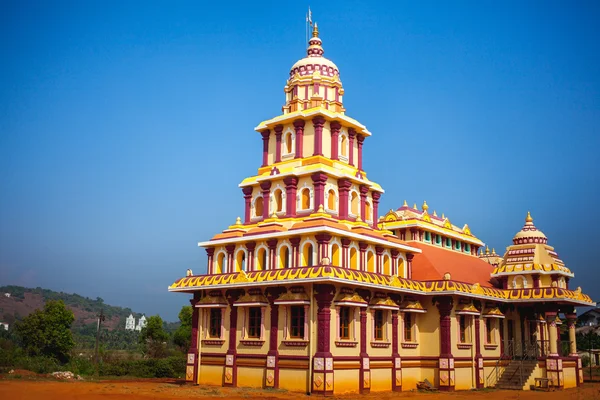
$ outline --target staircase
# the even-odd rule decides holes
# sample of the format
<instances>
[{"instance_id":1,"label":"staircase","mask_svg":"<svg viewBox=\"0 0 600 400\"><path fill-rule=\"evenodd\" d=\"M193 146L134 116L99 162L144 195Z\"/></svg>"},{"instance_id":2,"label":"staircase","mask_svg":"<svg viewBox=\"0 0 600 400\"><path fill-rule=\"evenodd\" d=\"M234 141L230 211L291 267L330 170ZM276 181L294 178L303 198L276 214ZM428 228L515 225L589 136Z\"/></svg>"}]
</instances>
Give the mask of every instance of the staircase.
<instances>
[{"instance_id":1,"label":"staircase","mask_svg":"<svg viewBox=\"0 0 600 400\"><path fill-rule=\"evenodd\" d=\"M512 360L505 368L496 384L496 388L501 389L506 389L521 390L526 389L527 384L534 371L537 366L537 360Z\"/></svg>"}]
</instances>

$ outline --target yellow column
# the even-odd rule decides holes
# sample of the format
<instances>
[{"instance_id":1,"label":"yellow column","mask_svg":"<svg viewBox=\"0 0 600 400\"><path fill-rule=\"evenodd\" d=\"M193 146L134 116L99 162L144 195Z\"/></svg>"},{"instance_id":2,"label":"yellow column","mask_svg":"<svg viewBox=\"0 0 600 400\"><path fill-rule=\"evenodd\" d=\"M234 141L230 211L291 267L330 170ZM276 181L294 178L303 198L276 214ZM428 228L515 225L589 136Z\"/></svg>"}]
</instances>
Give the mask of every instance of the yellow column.
<instances>
[{"instance_id":1,"label":"yellow column","mask_svg":"<svg viewBox=\"0 0 600 400\"><path fill-rule=\"evenodd\" d=\"M573 313L574 314L566 314L567 321L568 325L568 331L569 335L570 347L569 355L572 356L577 356L576 338L576 334L575 325L577 319L577 315Z\"/></svg>"},{"instance_id":2,"label":"yellow column","mask_svg":"<svg viewBox=\"0 0 600 400\"><path fill-rule=\"evenodd\" d=\"M557 341L557 329L556 320L557 312L546 312L545 315L547 323L548 328L549 340L549 356L558 356Z\"/></svg>"}]
</instances>

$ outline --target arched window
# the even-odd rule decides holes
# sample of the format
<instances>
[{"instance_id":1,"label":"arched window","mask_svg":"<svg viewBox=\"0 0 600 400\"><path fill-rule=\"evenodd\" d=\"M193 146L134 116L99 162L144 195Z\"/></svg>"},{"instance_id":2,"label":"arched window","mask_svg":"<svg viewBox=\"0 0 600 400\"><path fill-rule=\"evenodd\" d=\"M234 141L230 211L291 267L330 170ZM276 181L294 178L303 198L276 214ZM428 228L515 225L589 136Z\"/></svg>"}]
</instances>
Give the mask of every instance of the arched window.
<instances>
[{"instance_id":1,"label":"arched window","mask_svg":"<svg viewBox=\"0 0 600 400\"><path fill-rule=\"evenodd\" d=\"M431 236L430 232L426 231L425 232L425 241L429 241L431 240Z\"/></svg>"},{"instance_id":2,"label":"arched window","mask_svg":"<svg viewBox=\"0 0 600 400\"><path fill-rule=\"evenodd\" d=\"M372 220L371 205L369 202L365 202L365 221L370 221Z\"/></svg>"},{"instance_id":3,"label":"arched window","mask_svg":"<svg viewBox=\"0 0 600 400\"><path fill-rule=\"evenodd\" d=\"M515 276L513 279L513 287L514 289L518 289L527 288L528 286L528 284L526 278L520 275L519 276Z\"/></svg>"},{"instance_id":4,"label":"arched window","mask_svg":"<svg viewBox=\"0 0 600 400\"><path fill-rule=\"evenodd\" d=\"M235 261L234 272L239 272L243 270L245 271L246 270L245 265L245 253L243 250L238 252L236 255Z\"/></svg>"},{"instance_id":5,"label":"arched window","mask_svg":"<svg viewBox=\"0 0 600 400\"><path fill-rule=\"evenodd\" d=\"M398 263L398 267L397 276L401 277L405 277L404 259L403 259L399 257L397 263Z\"/></svg>"},{"instance_id":6,"label":"arched window","mask_svg":"<svg viewBox=\"0 0 600 400\"><path fill-rule=\"evenodd\" d=\"M280 249L279 258L280 263L279 268L290 268L290 252L288 247L283 245Z\"/></svg>"},{"instance_id":7,"label":"arched window","mask_svg":"<svg viewBox=\"0 0 600 400\"><path fill-rule=\"evenodd\" d=\"M292 134L290 131L286 136L285 143L286 149L286 153L289 154L293 152L293 141Z\"/></svg>"},{"instance_id":8,"label":"arched window","mask_svg":"<svg viewBox=\"0 0 600 400\"><path fill-rule=\"evenodd\" d=\"M371 251L370 250L367 254L367 271L370 272L375 272L375 260L374 253Z\"/></svg>"},{"instance_id":9,"label":"arched window","mask_svg":"<svg viewBox=\"0 0 600 400\"><path fill-rule=\"evenodd\" d=\"M310 189L307 188L303 188L301 192L301 209L304 210L308 210L310 207Z\"/></svg>"},{"instance_id":10,"label":"arched window","mask_svg":"<svg viewBox=\"0 0 600 400\"><path fill-rule=\"evenodd\" d=\"M304 245L302 253L302 265L305 266L313 266L313 247L311 243L308 243Z\"/></svg>"},{"instance_id":11,"label":"arched window","mask_svg":"<svg viewBox=\"0 0 600 400\"><path fill-rule=\"evenodd\" d=\"M348 147L348 143L347 139L345 135L342 135L340 138L340 146L341 156L346 157L348 156L348 152L347 147Z\"/></svg>"},{"instance_id":12,"label":"arched window","mask_svg":"<svg viewBox=\"0 0 600 400\"><path fill-rule=\"evenodd\" d=\"M262 271L266 269L267 261L267 254L265 249L264 248L260 248L257 253L256 267L255 270L260 271Z\"/></svg>"},{"instance_id":13,"label":"arched window","mask_svg":"<svg viewBox=\"0 0 600 400\"><path fill-rule=\"evenodd\" d=\"M275 207L276 212L281 212L283 207L282 190L278 189L276 191L275 189L274 196Z\"/></svg>"},{"instance_id":14,"label":"arched window","mask_svg":"<svg viewBox=\"0 0 600 400\"><path fill-rule=\"evenodd\" d=\"M339 267L341 266L340 253L340 249L338 245L333 243L332 247L331 256L331 265L334 266Z\"/></svg>"},{"instance_id":15,"label":"arched window","mask_svg":"<svg viewBox=\"0 0 600 400\"><path fill-rule=\"evenodd\" d=\"M386 253L383 258L383 274L387 275L391 275L391 263L390 258Z\"/></svg>"},{"instance_id":16,"label":"arched window","mask_svg":"<svg viewBox=\"0 0 600 400\"><path fill-rule=\"evenodd\" d=\"M350 269L357 270L358 268L357 252L355 248L351 248L350 251Z\"/></svg>"},{"instance_id":17,"label":"arched window","mask_svg":"<svg viewBox=\"0 0 600 400\"><path fill-rule=\"evenodd\" d=\"M359 201L358 196L356 192L352 192L351 199L351 212L353 215L358 216L359 214Z\"/></svg>"},{"instance_id":18,"label":"arched window","mask_svg":"<svg viewBox=\"0 0 600 400\"><path fill-rule=\"evenodd\" d=\"M225 253L219 253L219 254L217 258L217 262L216 266L215 273L220 274L225 272L226 270L226 258Z\"/></svg>"},{"instance_id":19,"label":"arched window","mask_svg":"<svg viewBox=\"0 0 600 400\"><path fill-rule=\"evenodd\" d=\"M255 210L255 217L259 217L263 216L263 199L262 197L258 197L255 201L254 212Z\"/></svg>"},{"instance_id":20,"label":"arched window","mask_svg":"<svg viewBox=\"0 0 600 400\"><path fill-rule=\"evenodd\" d=\"M336 210L336 195L334 190L332 189L331 188L328 192L328 199L327 206L329 210Z\"/></svg>"}]
</instances>

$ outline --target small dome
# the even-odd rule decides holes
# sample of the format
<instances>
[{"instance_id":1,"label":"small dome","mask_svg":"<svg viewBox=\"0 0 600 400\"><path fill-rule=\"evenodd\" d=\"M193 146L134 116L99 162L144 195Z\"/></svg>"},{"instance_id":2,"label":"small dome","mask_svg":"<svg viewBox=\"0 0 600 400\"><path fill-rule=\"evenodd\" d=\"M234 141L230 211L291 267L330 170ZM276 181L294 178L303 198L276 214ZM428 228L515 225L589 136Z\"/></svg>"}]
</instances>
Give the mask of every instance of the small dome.
<instances>
[{"instance_id":1,"label":"small dome","mask_svg":"<svg viewBox=\"0 0 600 400\"><path fill-rule=\"evenodd\" d=\"M537 229L533 223L533 219L528 211L528 213L525 222L525 224L521 230L517 232L513 239L514 244L520 239L530 239L528 238L536 239L534 238L541 239L541 243L546 243L547 239L546 235L541 231Z\"/></svg>"},{"instance_id":2,"label":"small dome","mask_svg":"<svg viewBox=\"0 0 600 400\"><path fill-rule=\"evenodd\" d=\"M328 59L323 57L324 51L322 47L322 42L318 35L318 25L315 23L312 34L312 36L309 41L309 46L307 50L307 56L296 62L292 67L290 71L290 77L293 77L296 73L302 76L305 75L311 75L317 72L321 75L328 76L332 76L339 75L339 70L335 63Z\"/></svg>"}]
</instances>

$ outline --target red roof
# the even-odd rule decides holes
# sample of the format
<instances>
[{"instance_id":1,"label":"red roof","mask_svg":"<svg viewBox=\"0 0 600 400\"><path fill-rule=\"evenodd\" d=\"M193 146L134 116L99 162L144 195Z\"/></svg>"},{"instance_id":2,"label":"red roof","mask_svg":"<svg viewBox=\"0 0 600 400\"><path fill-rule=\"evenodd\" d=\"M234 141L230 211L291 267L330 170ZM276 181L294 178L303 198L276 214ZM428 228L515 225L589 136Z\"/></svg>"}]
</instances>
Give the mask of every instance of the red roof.
<instances>
[{"instance_id":1,"label":"red roof","mask_svg":"<svg viewBox=\"0 0 600 400\"><path fill-rule=\"evenodd\" d=\"M490 282L493 266L475 256L470 255L432 245L410 241L408 245L422 249L422 254L415 254L412 264L412 280L442 280L445 273L450 273L451 280L468 283L478 283L483 287L494 287Z\"/></svg>"}]
</instances>

